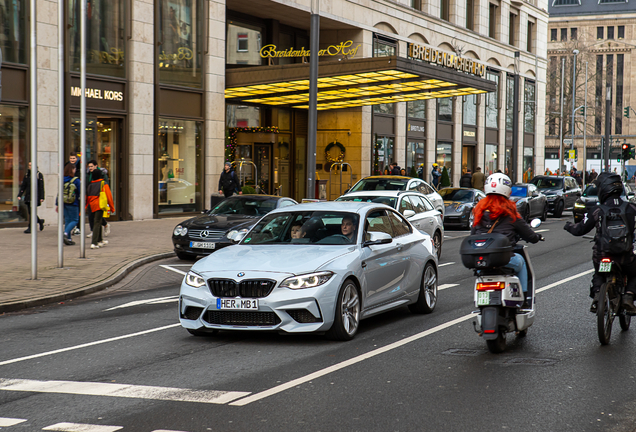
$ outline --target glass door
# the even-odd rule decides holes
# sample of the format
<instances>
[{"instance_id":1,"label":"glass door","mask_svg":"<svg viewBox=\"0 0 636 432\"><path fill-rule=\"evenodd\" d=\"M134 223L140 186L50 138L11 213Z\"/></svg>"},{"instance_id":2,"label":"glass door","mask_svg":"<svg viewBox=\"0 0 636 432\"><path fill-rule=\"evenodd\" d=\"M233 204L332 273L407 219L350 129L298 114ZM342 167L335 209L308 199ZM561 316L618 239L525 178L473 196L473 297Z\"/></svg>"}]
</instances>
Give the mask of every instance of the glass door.
<instances>
[{"instance_id":1,"label":"glass door","mask_svg":"<svg viewBox=\"0 0 636 432\"><path fill-rule=\"evenodd\" d=\"M272 145L268 143L254 143L254 162L257 168L257 184L260 189L260 193L269 194L274 193L271 189L272 181L271 182L272 166L272 160L271 156L272 150Z\"/></svg>"}]
</instances>

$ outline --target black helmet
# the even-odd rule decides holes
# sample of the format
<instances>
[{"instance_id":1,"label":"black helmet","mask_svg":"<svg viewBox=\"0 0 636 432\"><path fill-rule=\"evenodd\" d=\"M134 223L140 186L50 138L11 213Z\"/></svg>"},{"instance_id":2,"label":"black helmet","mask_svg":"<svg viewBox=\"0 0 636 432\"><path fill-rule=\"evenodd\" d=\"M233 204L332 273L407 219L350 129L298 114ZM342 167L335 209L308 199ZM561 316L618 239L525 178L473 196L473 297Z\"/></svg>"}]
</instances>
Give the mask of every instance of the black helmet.
<instances>
[{"instance_id":1,"label":"black helmet","mask_svg":"<svg viewBox=\"0 0 636 432\"><path fill-rule=\"evenodd\" d=\"M596 181L598 190L599 203L603 203L614 194L617 198L622 194L623 190L623 184L620 176L616 173L612 173L602 172L598 177Z\"/></svg>"}]
</instances>

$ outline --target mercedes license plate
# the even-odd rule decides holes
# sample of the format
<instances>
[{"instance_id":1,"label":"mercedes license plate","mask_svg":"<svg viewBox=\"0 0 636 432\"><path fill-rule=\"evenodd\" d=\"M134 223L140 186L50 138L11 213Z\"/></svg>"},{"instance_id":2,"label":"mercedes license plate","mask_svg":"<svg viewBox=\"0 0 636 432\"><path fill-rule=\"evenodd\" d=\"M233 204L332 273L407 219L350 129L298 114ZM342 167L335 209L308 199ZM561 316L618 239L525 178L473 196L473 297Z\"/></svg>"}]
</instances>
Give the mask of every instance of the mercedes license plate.
<instances>
[{"instance_id":1,"label":"mercedes license plate","mask_svg":"<svg viewBox=\"0 0 636 432\"><path fill-rule=\"evenodd\" d=\"M490 293L488 292L479 292L478 295L477 302L478 306L489 305L490 303Z\"/></svg>"},{"instance_id":2,"label":"mercedes license plate","mask_svg":"<svg viewBox=\"0 0 636 432\"><path fill-rule=\"evenodd\" d=\"M610 262L601 262L599 266L599 272L610 272L612 263Z\"/></svg>"},{"instance_id":3,"label":"mercedes license plate","mask_svg":"<svg viewBox=\"0 0 636 432\"><path fill-rule=\"evenodd\" d=\"M217 310L258 310L258 300L254 299L223 298L219 298L217 301Z\"/></svg>"},{"instance_id":4,"label":"mercedes license plate","mask_svg":"<svg viewBox=\"0 0 636 432\"><path fill-rule=\"evenodd\" d=\"M190 244L190 248L212 249L215 249L215 243L205 242L199 242L191 241Z\"/></svg>"}]
</instances>

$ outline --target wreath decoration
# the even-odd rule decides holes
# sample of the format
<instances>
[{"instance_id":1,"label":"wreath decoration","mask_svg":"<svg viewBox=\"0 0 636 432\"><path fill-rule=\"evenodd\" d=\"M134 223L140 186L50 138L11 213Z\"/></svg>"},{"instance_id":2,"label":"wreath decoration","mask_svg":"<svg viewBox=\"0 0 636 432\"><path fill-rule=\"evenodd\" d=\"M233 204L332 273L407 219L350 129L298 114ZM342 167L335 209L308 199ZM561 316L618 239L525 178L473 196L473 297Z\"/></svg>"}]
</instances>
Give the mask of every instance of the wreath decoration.
<instances>
[{"instance_id":1,"label":"wreath decoration","mask_svg":"<svg viewBox=\"0 0 636 432\"><path fill-rule=\"evenodd\" d=\"M344 145L337 141L335 141L328 144L325 149L325 158L329 164L337 163L342 163L344 160L346 152ZM331 156L331 151L334 147L338 147L340 154L336 157Z\"/></svg>"}]
</instances>

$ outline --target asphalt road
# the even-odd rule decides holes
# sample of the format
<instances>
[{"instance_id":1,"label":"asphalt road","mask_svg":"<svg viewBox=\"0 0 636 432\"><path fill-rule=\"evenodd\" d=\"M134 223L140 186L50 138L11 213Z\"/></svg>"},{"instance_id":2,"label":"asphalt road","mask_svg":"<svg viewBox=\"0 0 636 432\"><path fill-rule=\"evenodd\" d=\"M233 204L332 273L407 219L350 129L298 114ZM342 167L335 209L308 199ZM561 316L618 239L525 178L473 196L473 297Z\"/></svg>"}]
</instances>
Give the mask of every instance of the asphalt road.
<instances>
[{"instance_id":1,"label":"asphalt road","mask_svg":"<svg viewBox=\"0 0 636 432\"><path fill-rule=\"evenodd\" d=\"M462 266L457 250L466 231L446 231L439 277L441 289L437 309L430 315L413 315L405 308L363 321L358 336L351 342L333 342L316 335L291 335L223 332L211 338L192 337L178 325L176 303L180 281L188 266L174 259L142 267L123 282L106 291L65 303L0 316L0 429L13 432L46 430L96 432L123 431L401 431L632 431L636 429L635 328L623 333L616 322L610 346L601 347L596 337L595 316L588 312L590 301L588 297L591 263L591 243L562 231L565 218L550 219L539 228L548 241L529 246L539 288L548 288L537 294L538 315L526 338L508 337L507 351L499 356L487 352L485 342L473 331L470 314L473 309L473 274Z\"/></svg>"}]
</instances>

